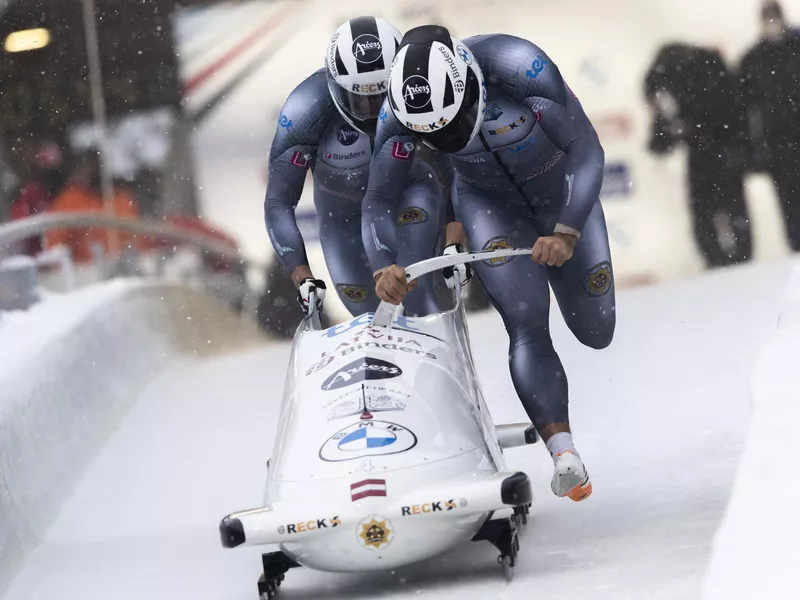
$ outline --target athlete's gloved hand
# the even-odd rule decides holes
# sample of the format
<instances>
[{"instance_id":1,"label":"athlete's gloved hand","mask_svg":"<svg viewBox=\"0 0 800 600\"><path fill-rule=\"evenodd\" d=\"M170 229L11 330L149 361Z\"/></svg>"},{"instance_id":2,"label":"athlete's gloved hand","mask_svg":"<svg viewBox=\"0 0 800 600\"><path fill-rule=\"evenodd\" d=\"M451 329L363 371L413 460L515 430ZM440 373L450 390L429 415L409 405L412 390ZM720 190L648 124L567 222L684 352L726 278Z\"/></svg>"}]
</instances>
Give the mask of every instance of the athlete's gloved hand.
<instances>
[{"instance_id":1,"label":"athlete's gloved hand","mask_svg":"<svg viewBox=\"0 0 800 600\"><path fill-rule=\"evenodd\" d=\"M446 284L449 289L456 289L456 277L462 288L472 277L473 272L470 263L462 264L443 268L442 271ZM458 243L447 245L442 255L451 255L466 252L462 245Z\"/></svg>"},{"instance_id":2,"label":"athlete's gloved hand","mask_svg":"<svg viewBox=\"0 0 800 600\"><path fill-rule=\"evenodd\" d=\"M555 235L539 237L532 248L532 259L536 262L543 265L560 267L568 260L572 257L575 245L578 241L577 237L561 233L555 233Z\"/></svg>"},{"instance_id":3,"label":"athlete's gloved hand","mask_svg":"<svg viewBox=\"0 0 800 600\"><path fill-rule=\"evenodd\" d=\"M316 307L318 311L322 310L326 292L326 285L324 281L317 279L309 278L302 279L298 288L298 301L305 313L309 313L310 292L316 292Z\"/></svg>"}]
</instances>

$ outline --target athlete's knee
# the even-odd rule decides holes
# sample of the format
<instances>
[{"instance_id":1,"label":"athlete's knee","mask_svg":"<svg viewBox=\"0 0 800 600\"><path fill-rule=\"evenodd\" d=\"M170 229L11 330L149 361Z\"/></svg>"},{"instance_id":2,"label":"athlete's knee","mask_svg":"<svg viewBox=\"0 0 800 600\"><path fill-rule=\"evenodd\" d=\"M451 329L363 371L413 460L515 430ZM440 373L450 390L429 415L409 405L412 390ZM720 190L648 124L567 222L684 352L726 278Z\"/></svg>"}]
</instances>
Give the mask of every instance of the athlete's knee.
<instances>
[{"instance_id":1,"label":"athlete's knee","mask_svg":"<svg viewBox=\"0 0 800 600\"><path fill-rule=\"evenodd\" d=\"M580 343L593 349L600 350L608 347L613 340L616 322L615 310L613 308L602 311L597 311L589 318L575 319L567 325Z\"/></svg>"},{"instance_id":2,"label":"athlete's knee","mask_svg":"<svg viewBox=\"0 0 800 600\"><path fill-rule=\"evenodd\" d=\"M526 355L533 359L545 357L555 354L555 350L553 345L548 326L544 324L539 325L526 325L508 328L511 345L511 355Z\"/></svg>"}]
</instances>

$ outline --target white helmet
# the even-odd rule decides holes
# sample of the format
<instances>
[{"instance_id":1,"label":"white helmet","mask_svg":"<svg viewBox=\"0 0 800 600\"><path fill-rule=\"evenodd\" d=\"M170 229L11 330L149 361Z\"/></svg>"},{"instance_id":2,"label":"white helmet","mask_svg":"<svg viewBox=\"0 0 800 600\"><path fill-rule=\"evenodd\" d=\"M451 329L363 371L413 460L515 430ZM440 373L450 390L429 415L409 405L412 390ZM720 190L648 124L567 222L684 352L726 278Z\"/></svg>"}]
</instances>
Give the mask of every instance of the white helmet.
<instances>
[{"instance_id":1,"label":"white helmet","mask_svg":"<svg viewBox=\"0 0 800 600\"><path fill-rule=\"evenodd\" d=\"M411 130L427 145L442 152L453 153L465 148L478 133L482 125L485 108L485 86L481 70L469 49L457 39L451 37L447 29L440 26L422 26L408 31L402 41L391 72L389 87L389 103L395 115L404 126Z\"/></svg>"},{"instance_id":2,"label":"white helmet","mask_svg":"<svg viewBox=\"0 0 800 600\"><path fill-rule=\"evenodd\" d=\"M328 84L331 95L338 110L351 125L367 135L374 136L381 107L386 96L389 73L402 36L396 28L384 19L373 17L357 17L346 22L338 28L331 38L325 60Z\"/></svg>"}]
</instances>

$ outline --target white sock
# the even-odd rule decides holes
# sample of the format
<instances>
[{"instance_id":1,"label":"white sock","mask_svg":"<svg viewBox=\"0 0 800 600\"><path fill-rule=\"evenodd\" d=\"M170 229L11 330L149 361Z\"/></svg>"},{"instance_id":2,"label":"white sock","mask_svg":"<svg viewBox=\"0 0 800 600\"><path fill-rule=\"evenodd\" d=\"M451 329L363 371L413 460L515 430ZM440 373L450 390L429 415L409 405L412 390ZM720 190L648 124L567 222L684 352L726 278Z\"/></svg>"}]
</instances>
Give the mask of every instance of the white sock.
<instances>
[{"instance_id":1,"label":"white sock","mask_svg":"<svg viewBox=\"0 0 800 600\"><path fill-rule=\"evenodd\" d=\"M566 451L569 451L577 456L579 456L575 448L572 438L572 434L567 432L559 432L550 437L547 441L546 444L547 449L551 456L554 460L560 454Z\"/></svg>"}]
</instances>

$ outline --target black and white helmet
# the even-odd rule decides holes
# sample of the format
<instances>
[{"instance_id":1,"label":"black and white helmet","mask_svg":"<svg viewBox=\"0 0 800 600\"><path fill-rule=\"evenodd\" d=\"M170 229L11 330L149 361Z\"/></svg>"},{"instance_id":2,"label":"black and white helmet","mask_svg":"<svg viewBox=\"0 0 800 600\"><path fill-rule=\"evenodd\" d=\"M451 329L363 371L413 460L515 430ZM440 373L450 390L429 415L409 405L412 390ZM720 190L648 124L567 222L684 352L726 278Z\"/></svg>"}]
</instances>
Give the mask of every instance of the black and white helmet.
<instances>
[{"instance_id":1,"label":"black and white helmet","mask_svg":"<svg viewBox=\"0 0 800 600\"><path fill-rule=\"evenodd\" d=\"M331 38L325 58L328 86L337 109L351 125L367 135L374 136L381 106L386 97L390 69L400 44L401 34L395 27L384 19L373 17L357 17L346 22L338 28Z\"/></svg>"},{"instance_id":2,"label":"black and white helmet","mask_svg":"<svg viewBox=\"0 0 800 600\"><path fill-rule=\"evenodd\" d=\"M467 146L477 134L482 126L485 107L485 86L481 70L469 49L457 39L451 37L447 29L440 26L422 26L408 31L402 41L391 72L389 87L389 103L395 115L404 126L411 130L429 147L447 153L457 152Z\"/></svg>"}]
</instances>

